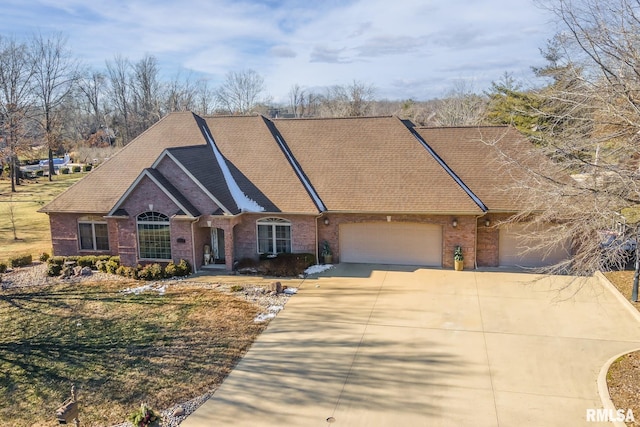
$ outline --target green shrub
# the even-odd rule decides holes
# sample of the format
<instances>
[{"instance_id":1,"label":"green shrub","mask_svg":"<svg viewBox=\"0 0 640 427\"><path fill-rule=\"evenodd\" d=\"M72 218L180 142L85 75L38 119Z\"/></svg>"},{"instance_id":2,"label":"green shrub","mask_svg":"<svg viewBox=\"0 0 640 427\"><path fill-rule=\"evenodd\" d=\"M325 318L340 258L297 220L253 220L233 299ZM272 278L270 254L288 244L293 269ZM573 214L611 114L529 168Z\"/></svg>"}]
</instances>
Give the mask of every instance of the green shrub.
<instances>
[{"instance_id":1,"label":"green shrub","mask_svg":"<svg viewBox=\"0 0 640 427\"><path fill-rule=\"evenodd\" d=\"M100 260L96 261L96 269L101 272L106 273L106 265L108 261L109 260Z\"/></svg>"},{"instance_id":2,"label":"green shrub","mask_svg":"<svg viewBox=\"0 0 640 427\"><path fill-rule=\"evenodd\" d=\"M65 257L59 256L53 256L48 259L47 262L50 265L56 265L61 266L63 265L65 261Z\"/></svg>"},{"instance_id":3,"label":"green shrub","mask_svg":"<svg viewBox=\"0 0 640 427\"><path fill-rule=\"evenodd\" d=\"M133 279L137 279L137 269L132 267L120 265L116 270L116 274L125 277Z\"/></svg>"},{"instance_id":4,"label":"green shrub","mask_svg":"<svg viewBox=\"0 0 640 427\"><path fill-rule=\"evenodd\" d=\"M7 264L3 262L0 262L0 274L5 273L7 269Z\"/></svg>"},{"instance_id":5,"label":"green shrub","mask_svg":"<svg viewBox=\"0 0 640 427\"><path fill-rule=\"evenodd\" d=\"M32 256L33 255L29 254L28 255L24 255L11 258L9 260L11 267L21 267L29 265L32 263Z\"/></svg>"},{"instance_id":6,"label":"green shrub","mask_svg":"<svg viewBox=\"0 0 640 427\"><path fill-rule=\"evenodd\" d=\"M104 272L111 274L115 274L117 269L120 265L119 263L112 259L111 259L105 263Z\"/></svg>"},{"instance_id":7,"label":"green shrub","mask_svg":"<svg viewBox=\"0 0 640 427\"><path fill-rule=\"evenodd\" d=\"M59 276L63 268L64 267L60 264L50 263L48 265L47 271L47 275L51 277L54 277Z\"/></svg>"},{"instance_id":8,"label":"green shrub","mask_svg":"<svg viewBox=\"0 0 640 427\"><path fill-rule=\"evenodd\" d=\"M181 277L190 275L192 272L192 268L189 262L183 259L181 259L178 265L179 269L179 276Z\"/></svg>"},{"instance_id":9,"label":"green shrub","mask_svg":"<svg viewBox=\"0 0 640 427\"><path fill-rule=\"evenodd\" d=\"M80 256L77 261L77 265L81 267L89 267L93 269L97 269L96 268L97 257L95 256Z\"/></svg>"},{"instance_id":10,"label":"green shrub","mask_svg":"<svg viewBox=\"0 0 640 427\"><path fill-rule=\"evenodd\" d=\"M86 165L83 167L83 171L85 172L88 172L92 170L92 165Z\"/></svg>"},{"instance_id":11,"label":"green shrub","mask_svg":"<svg viewBox=\"0 0 640 427\"><path fill-rule=\"evenodd\" d=\"M149 281L154 280L159 280L164 277L164 273L161 265L157 263L149 264L142 267L138 272L138 278Z\"/></svg>"},{"instance_id":12,"label":"green shrub","mask_svg":"<svg viewBox=\"0 0 640 427\"><path fill-rule=\"evenodd\" d=\"M178 265L177 265L173 261L169 262L165 268L165 273L166 277L177 277L179 276L178 272L179 268Z\"/></svg>"},{"instance_id":13,"label":"green shrub","mask_svg":"<svg viewBox=\"0 0 640 427\"><path fill-rule=\"evenodd\" d=\"M70 169L65 167L65 168L60 169L60 173L63 174L68 174L70 173Z\"/></svg>"},{"instance_id":14,"label":"green shrub","mask_svg":"<svg viewBox=\"0 0 640 427\"><path fill-rule=\"evenodd\" d=\"M230 290L233 292L239 292L243 290L245 288L241 285L235 284L230 287Z\"/></svg>"},{"instance_id":15,"label":"green shrub","mask_svg":"<svg viewBox=\"0 0 640 427\"><path fill-rule=\"evenodd\" d=\"M37 177L43 177L44 175L44 170L37 170L35 173Z\"/></svg>"},{"instance_id":16,"label":"green shrub","mask_svg":"<svg viewBox=\"0 0 640 427\"><path fill-rule=\"evenodd\" d=\"M50 255L46 252L42 252L39 257L39 260L42 262L47 262L50 257Z\"/></svg>"},{"instance_id":17,"label":"green shrub","mask_svg":"<svg viewBox=\"0 0 640 427\"><path fill-rule=\"evenodd\" d=\"M81 172L82 168L82 167L78 165L74 165L72 168L73 173L77 173Z\"/></svg>"}]
</instances>

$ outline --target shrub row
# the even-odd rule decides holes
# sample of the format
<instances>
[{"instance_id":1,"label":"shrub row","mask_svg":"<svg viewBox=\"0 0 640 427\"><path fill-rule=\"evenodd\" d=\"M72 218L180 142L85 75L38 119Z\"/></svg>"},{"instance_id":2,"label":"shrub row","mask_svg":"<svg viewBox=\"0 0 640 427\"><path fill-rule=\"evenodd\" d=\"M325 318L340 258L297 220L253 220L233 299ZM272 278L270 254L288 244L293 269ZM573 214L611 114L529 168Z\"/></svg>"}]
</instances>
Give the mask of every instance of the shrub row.
<instances>
[{"instance_id":1,"label":"shrub row","mask_svg":"<svg viewBox=\"0 0 640 427\"><path fill-rule=\"evenodd\" d=\"M260 274L272 276L296 276L303 273L304 270L315 263L315 255L308 253L283 253L276 256L263 257L258 261L248 258L240 260L236 268L237 270L248 269L254 270Z\"/></svg>"},{"instance_id":2,"label":"shrub row","mask_svg":"<svg viewBox=\"0 0 640 427\"><path fill-rule=\"evenodd\" d=\"M5 273L7 269L7 264L2 262L0 262L0 274Z\"/></svg>"},{"instance_id":3,"label":"shrub row","mask_svg":"<svg viewBox=\"0 0 640 427\"><path fill-rule=\"evenodd\" d=\"M151 280L159 280L164 278L181 277L191 274L191 265L185 260L181 260L177 265L172 261L165 266L155 263L142 266L132 267L120 265L120 256L113 256L104 255L100 256L84 256L52 257L47 260L48 264L48 268L47 272L49 276L58 276L63 270L65 262L74 261L79 267L88 267L105 273L114 274L134 279Z\"/></svg>"}]
</instances>

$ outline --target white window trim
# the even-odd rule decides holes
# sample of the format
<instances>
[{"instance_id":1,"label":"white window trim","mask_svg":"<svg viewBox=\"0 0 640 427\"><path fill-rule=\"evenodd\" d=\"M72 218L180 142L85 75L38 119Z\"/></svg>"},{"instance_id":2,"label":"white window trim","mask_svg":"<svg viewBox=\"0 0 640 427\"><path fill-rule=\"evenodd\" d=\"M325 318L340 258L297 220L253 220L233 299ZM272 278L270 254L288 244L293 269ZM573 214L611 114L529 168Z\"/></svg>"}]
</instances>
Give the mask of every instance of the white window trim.
<instances>
[{"instance_id":1,"label":"white window trim","mask_svg":"<svg viewBox=\"0 0 640 427\"><path fill-rule=\"evenodd\" d=\"M78 222L78 244L80 252L103 252L108 253L110 250L110 243L108 237L108 225L106 221L102 221L89 219L79 219ZM97 249L97 245L95 229L95 224L107 226L107 243L109 247L106 249ZM86 249L82 248L81 233L80 228L81 224L87 224L91 225L92 239L92 249Z\"/></svg>"},{"instance_id":2,"label":"white window trim","mask_svg":"<svg viewBox=\"0 0 640 427\"><path fill-rule=\"evenodd\" d=\"M256 249L258 254L263 254L266 252L260 252L259 237L259 232L258 230L260 225L265 226L288 226L290 229L290 236L289 240L290 244L291 252L293 252L293 240L292 225L291 221L286 219L275 217L268 217L266 218L262 218L256 221ZM273 232L272 243L274 250L276 247L276 234L274 228Z\"/></svg>"}]
</instances>

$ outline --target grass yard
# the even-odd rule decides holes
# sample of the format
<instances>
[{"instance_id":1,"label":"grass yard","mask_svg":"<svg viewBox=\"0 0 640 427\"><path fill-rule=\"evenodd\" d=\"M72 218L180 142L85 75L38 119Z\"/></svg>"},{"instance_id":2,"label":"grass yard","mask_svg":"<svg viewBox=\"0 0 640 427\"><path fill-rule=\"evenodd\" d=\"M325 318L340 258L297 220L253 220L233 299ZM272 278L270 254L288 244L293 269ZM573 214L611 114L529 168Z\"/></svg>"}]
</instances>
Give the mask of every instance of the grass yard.
<instances>
[{"instance_id":1,"label":"grass yard","mask_svg":"<svg viewBox=\"0 0 640 427\"><path fill-rule=\"evenodd\" d=\"M611 366L607 375L607 383L612 400L616 408L620 408L625 410L632 409L637 422L628 424L629 425L640 425L640 401L637 399L640 394L640 351L636 351L623 356L616 360ZM617 271L604 274L610 282L618 289L623 296L629 300L631 300L634 271ZM640 302L635 303L630 301L635 308L640 311Z\"/></svg>"},{"instance_id":2,"label":"grass yard","mask_svg":"<svg viewBox=\"0 0 640 427\"><path fill-rule=\"evenodd\" d=\"M0 292L0 419L0 426L55 425L55 409L68 397L71 384L75 383L78 389L81 426L106 426L121 422L144 401L159 410L202 394L221 382L266 325L254 323L253 318L259 311L258 307L229 295L195 285L183 284L168 287L164 295L154 292L127 295L119 291L130 286L139 286L137 282L89 282L80 284L63 284L44 287L11 288Z\"/></svg>"},{"instance_id":3,"label":"grass yard","mask_svg":"<svg viewBox=\"0 0 640 427\"><path fill-rule=\"evenodd\" d=\"M42 251L51 254L51 246L49 220L47 215L36 211L86 174L79 174L59 175L55 176L53 181L49 182L47 178L39 178L37 183L33 181L24 180L22 185L16 187L17 192L12 194L10 182L7 178L0 180L0 262L8 260L12 256L23 254L32 254L35 260ZM13 228L11 222L11 209L15 218L16 232L18 240L14 240Z\"/></svg>"}]
</instances>

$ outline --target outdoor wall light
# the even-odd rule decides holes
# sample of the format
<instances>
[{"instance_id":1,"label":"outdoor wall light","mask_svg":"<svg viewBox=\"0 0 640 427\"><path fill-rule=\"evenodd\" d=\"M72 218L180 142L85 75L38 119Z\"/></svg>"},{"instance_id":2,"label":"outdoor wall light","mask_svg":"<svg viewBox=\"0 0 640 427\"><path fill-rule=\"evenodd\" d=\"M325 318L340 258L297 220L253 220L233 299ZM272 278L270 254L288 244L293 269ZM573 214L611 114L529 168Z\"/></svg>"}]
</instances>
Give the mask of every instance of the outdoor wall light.
<instances>
[{"instance_id":1,"label":"outdoor wall light","mask_svg":"<svg viewBox=\"0 0 640 427\"><path fill-rule=\"evenodd\" d=\"M458 223L457 219L453 219L452 224L452 225L454 228L457 227Z\"/></svg>"},{"instance_id":2,"label":"outdoor wall light","mask_svg":"<svg viewBox=\"0 0 640 427\"><path fill-rule=\"evenodd\" d=\"M207 227L211 228L212 224L212 221L207 221Z\"/></svg>"},{"instance_id":3,"label":"outdoor wall light","mask_svg":"<svg viewBox=\"0 0 640 427\"><path fill-rule=\"evenodd\" d=\"M327 227L328 226L330 222L329 219L330 218L325 217L324 219L324 223Z\"/></svg>"},{"instance_id":4,"label":"outdoor wall light","mask_svg":"<svg viewBox=\"0 0 640 427\"><path fill-rule=\"evenodd\" d=\"M154 206L153 204L149 204L148 207L149 207L149 211L153 211L153 206Z\"/></svg>"},{"instance_id":5,"label":"outdoor wall light","mask_svg":"<svg viewBox=\"0 0 640 427\"><path fill-rule=\"evenodd\" d=\"M391 222L391 216L387 216L387 218L386 216L387 222Z\"/></svg>"},{"instance_id":6,"label":"outdoor wall light","mask_svg":"<svg viewBox=\"0 0 640 427\"><path fill-rule=\"evenodd\" d=\"M489 219L485 219L485 226L488 227L489 227L491 223Z\"/></svg>"}]
</instances>

